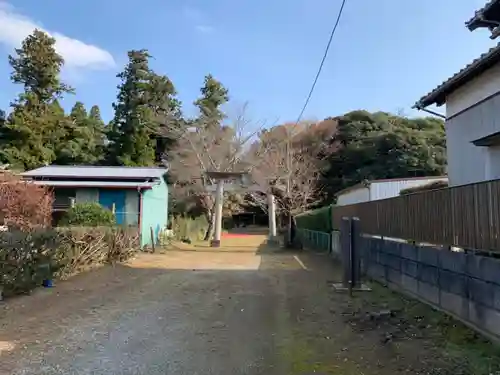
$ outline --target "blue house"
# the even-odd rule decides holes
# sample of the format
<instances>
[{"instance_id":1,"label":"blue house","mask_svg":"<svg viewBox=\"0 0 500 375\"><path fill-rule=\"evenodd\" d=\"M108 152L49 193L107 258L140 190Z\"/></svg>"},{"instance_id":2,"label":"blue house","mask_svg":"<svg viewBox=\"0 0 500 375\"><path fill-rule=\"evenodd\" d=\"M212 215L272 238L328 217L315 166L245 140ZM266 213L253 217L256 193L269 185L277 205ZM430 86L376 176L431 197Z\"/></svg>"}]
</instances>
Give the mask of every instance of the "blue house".
<instances>
[{"instance_id":1,"label":"blue house","mask_svg":"<svg viewBox=\"0 0 500 375\"><path fill-rule=\"evenodd\" d=\"M168 187L165 181L166 169L160 168L138 167L67 166L56 166L52 165L21 173L23 179L30 180L34 183L52 188L55 196L53 211L55 218L59 217L70 208L73 203L92 202L97 202L115 213L116 221L119 225L123 225L136 227L140 230L141 246L151 245L153 232L154 242L158 242L160 231L166 227L168 220Z\"/></svg>"}]
</instances>

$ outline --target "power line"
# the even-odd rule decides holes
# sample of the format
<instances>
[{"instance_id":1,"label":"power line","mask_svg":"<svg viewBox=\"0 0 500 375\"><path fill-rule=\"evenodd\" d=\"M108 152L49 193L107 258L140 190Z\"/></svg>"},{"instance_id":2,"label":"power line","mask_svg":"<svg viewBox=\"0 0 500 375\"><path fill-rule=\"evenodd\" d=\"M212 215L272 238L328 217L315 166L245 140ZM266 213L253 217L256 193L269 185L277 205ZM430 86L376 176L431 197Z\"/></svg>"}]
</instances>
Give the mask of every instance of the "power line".
<instances>
[{"instance_id":1,"label":"power line","mask_svg":"<svg viewBox=\"0 0 500 375\"><path fill-rule=\"evenodd\" d=\"M299 123L307 107L311 98L320 75L324 64L326 59L334 36L338 26L343 13L344 8L347 0L343 0L335 23L330 35L325 51L318 70L304 105L297 119L296 123Z\"/></svg>"},{"instance_id":2,"label":"power line","mask_svg":"<svg viewBox=\"0 0 500 375\"><path fill-rule=\"evenodd\" d=\"M334 36L340 21L347 0L343 0L335 23L330 35L327 45L318 70L308 95L303 107L296 121L296 125L298 125L308 105L311 98L320 75L324 64L326 59ZM286 190L286 194L287 198L290 198L291 190L291 166L292 162L290 152L290 137L287 137L286 148L286 167L287 171ZM292 226L292 216L290 212L288 214L288 233L287 240L292 242L292 236L291 232Z\"/></svg>"}]
</instances>

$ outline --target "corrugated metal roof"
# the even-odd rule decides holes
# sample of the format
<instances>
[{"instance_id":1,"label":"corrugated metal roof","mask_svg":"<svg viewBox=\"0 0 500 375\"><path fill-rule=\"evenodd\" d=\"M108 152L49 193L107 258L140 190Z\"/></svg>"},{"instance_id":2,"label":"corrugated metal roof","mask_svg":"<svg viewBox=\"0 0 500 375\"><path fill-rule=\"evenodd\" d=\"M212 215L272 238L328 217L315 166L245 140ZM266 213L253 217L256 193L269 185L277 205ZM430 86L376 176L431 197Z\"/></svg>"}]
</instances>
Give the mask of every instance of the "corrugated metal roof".
<instances>
[{"instance_id":1,"label":"corrugated metal roof","mask_svg":"<svg viewBox=\"0 0 500 375\"><path fill-rule=\"evenodd\" d=\"M151 188L156 184L152 183L146 183L128 182L120 181L116 182L102 181L61 181L39 180L34 180L32 181L28 181L28 183L33 183L37 185L47 186L54 187L97 187L120 188L145 188L143 189Z\"/></svg>"},{"instance_id":2,"label":"corrugated metal roof","mask_svg":"<svg viewBox=\"0 0 500 375\"><path fill-rule=\"evenodd\" d=\"M73 178L77 177L86 178L105 178L128 179L138 179L161 178L167 171L167 169L150 167L119 167L97 166L59 166L51 165L32 170L21 174L24 177L56 177L60 178L69 177Z\"/></svg>"},{"instance_id":3,"label":"corrugated metal roof","mask_svg":"<svg viewBox=\"0 0 500 375\"><path fill-rule=\"evenodd\" d=\"M369 187L372 183L391 182L399 181L420 180L442 179L449 178L446 176L424 176L422 177L410 177L394 178L388 179L370 180L366 180L341 190L336 193L335 192L335 196L341 195L356 189Z\"/></svg>"},{"instance_id":4,"label":"corrugated metal roof","mask_svg":"<svg viewBox=\"0 0 500 375\"><path fill-rule=\"evenodd\" d=\"M433 104L442 105L446 101L446 96L465 84L500 61L500 43L496 46L491 48L488 52L484 53L457 73L445 81L433 90L421 98L412 106L417 109L421 109Z\"/></svg>"}]
</instances>

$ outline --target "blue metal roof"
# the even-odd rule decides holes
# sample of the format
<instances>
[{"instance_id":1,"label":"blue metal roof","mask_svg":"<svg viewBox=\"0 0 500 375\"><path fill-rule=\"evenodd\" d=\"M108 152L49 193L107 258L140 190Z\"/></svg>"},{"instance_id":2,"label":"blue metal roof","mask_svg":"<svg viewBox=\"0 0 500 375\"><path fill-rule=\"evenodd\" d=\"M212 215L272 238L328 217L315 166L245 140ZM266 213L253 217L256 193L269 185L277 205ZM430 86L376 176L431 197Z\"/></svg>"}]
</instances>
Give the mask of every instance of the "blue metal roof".
<instances>
[{"instance_id":1,"label":"blue metal roof","mask_svg":"<svg viewBox=\"0 0 500 375\"><path fill-rule=\"evenodd\" d=\"M133 179L145 179L160 178L164 176L167 171L165 168L149 167L124 167L120 166L115 167L103 166L60 166L50 165L22 173L20 175L24 177L61 178L69 177L74 178L102 178L122 180Z\"/></svg>"},{"instance_id":2,"label":"blue metal roof","mask_svg":"<svg viewBox=\"0 0 500 375\"><path fill-rule=\"evenodd\" d=\"M134 182L124 181L111 182L109 181L62 181L40 180L34 180L28 182L38 185L54 187L64 187L68 188L73 187L91 187L114 188L135 189L133 188L144 189L149 189L153 187L155 183Z\"/></svg>"}]
</instances>

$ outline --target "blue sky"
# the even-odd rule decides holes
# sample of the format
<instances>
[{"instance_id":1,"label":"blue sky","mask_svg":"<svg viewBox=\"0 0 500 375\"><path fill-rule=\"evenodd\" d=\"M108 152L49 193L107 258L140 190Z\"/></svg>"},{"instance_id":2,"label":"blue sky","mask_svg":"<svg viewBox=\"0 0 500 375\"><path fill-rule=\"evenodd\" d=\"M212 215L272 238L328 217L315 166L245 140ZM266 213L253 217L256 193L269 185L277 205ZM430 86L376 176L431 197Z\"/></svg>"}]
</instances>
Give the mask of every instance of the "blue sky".
<instances>
[{"instance_id":1,"label":"blue sky","mask_svg":"<svg viewBox=\"0 0 500 375\"><path fill-rule=\"evenodd\" d=\"M300 111L315 74L341 1L334 0L149 0L140 2L127 0L45 1L33 0L0 1L0 108L6 108L20 89L9 82L10 69L6 58L34 26L40 26L56 37L59 50L67 62L63 76L76 90L76 95L65 98L64 105L69 108L77 99L89 106L98 103L106 121L113 117L111 105L116 96L117 73L125 64L127 50L146 48L155 58L151 64L157 72L168 75L175 85L187 113L192 113L192 101L196 99L205 74L211 73L228 87L234 109L248 101L252 118L261 121L294 121ZM421 96L495 44L486 31L469 32L463 25L486 0L348 0L343 17L332 44L328 58L304 119L321 119L356 109L399 111L412 115L411 106Z\"/></svg>"}]
</instances>

